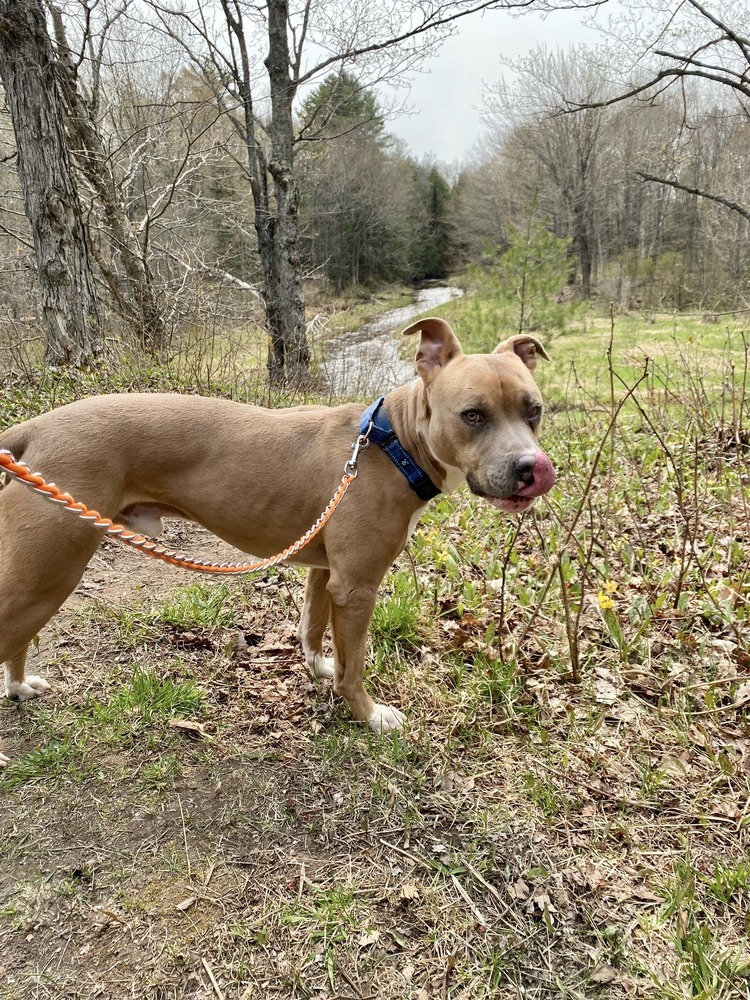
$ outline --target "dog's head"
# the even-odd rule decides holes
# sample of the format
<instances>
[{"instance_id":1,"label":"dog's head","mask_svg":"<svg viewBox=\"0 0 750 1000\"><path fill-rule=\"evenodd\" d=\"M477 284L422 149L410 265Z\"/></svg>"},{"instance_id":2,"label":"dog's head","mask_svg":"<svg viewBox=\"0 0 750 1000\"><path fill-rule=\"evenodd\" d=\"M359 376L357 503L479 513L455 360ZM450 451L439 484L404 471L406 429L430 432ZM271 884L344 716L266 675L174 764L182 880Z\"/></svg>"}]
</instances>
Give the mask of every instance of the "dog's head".
<instances>
[{"instance_id":1,"label":"dog's head","mask_svg":"<svg viewBox=\"0 0 750 1000\"><path fill-rule=\"evenodd\" d=\"M550 360L543 346L535 337L517 334L500 343L491 355L466 355L447 321L428 317L405 329L404 334L421 333L415 361L423 386L418 430L426 446L438 462L449 470L458 470L473 492L508 513L522 512L555 483L555 468L538 444L543 408L541 394L532 375L539 357Z\"/></svg>"}]
</instances>

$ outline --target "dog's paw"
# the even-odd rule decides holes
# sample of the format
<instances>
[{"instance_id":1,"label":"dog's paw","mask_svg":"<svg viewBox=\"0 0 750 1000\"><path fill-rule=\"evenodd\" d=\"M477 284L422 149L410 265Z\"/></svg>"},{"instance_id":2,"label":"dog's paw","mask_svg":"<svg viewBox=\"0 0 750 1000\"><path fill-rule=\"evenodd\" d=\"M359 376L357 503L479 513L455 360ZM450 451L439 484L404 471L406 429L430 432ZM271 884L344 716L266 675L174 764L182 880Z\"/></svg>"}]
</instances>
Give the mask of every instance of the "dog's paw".
<instances>
[{"instance_id":1,"label":"dog's paw","mask_svg":"<svg viewBox=\"0 0 750 1000\"><path fill-rule=\"evenodd\" d=\"M401 729L404 726L406 719L405 715L397 709L388 705L375 704L374 709L367 721L371 729L379 733L385 733Z\"/></svg>"},{"instance_id":2,"label":"dog's paw","mask_svg":"<svg viewBox=\"0 0 750 1000\"><path fill-rule=\"evenodd\" d=\"M11 681L6 678L5 689L7 698L16 701L25 701L38 697L51 687L44 678L36 675L26 675L24 682Z\"/></svg>"},{"instance_id":3,"label":"dog's paw","mask_svg":"<svg viewBox=\"0 0 750 1000\"><path fill-rule=\"evenodd\" d=\"M10 763L10 759L1 752L0 751L0 768L3 768Z\"/></svg>"},{"instance_id":4,"label":"dog's paw","mask_svg":"<svg viewBox=\"0 0 750 1000\"><path fill-rule=\"evenodd\" d=\"M331 679L335 676L334 658L324 656L320 653L306 653L306 662L310 670L316 677L324 679Z\"/></svg>"},{"instance_id":5,"label":"dog's paw","mask_svg":"<svg viewBox=\"0 0 750 1000\"><path fill-rule=\"evenodd\" d=\"M315 660L313 667L315 673L319 678L332 679L335 674L335 662L333 658L317 654Z\"/></svg>"}]
</instances>

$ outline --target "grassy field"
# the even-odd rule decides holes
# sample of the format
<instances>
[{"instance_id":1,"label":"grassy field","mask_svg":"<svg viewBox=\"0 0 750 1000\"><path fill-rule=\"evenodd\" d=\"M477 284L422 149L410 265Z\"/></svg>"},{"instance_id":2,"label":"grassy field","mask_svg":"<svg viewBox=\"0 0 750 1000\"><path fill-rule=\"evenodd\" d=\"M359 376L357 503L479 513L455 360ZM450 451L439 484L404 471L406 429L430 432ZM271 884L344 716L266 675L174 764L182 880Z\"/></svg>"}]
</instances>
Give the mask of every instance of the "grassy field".
<instances>
[{"instance_id":1,"label":"grassy field","mask_svg":"<svg viewBox=\"0 0 750 1000\"><path fill-rule=\"evenodd\" d=\"M12 759L0 781L0 998L250 1000L482 1000L492 998L739 998L750 992L750 647L747 640L750 585L750 415L746 393L748 346L741 324L660 317L577 315L544 337L553 360L538 373L549 406L543 442L559 471L558 486L524 518L508 518L462 491L434 502L385 584L372 627L371 683L377 697L408 712L408 728L395 737L379 738L351 722L327 686L308 677L294 636L301 603L302 575L289 568L231 586L194 578L105 543L75 595L40 637L34 663L54 687L38 702L0 706L0 745ZM0 402L2 424L103 385L97 378L27 380L12 378ZM490 350L499 339L493 302L469 295L442 308L469 350ZM223 552L205 533L171 526L169 541L198 554ZM181 388L175 377L152 372L150 385Z\"/></svg>"}]
</instances>

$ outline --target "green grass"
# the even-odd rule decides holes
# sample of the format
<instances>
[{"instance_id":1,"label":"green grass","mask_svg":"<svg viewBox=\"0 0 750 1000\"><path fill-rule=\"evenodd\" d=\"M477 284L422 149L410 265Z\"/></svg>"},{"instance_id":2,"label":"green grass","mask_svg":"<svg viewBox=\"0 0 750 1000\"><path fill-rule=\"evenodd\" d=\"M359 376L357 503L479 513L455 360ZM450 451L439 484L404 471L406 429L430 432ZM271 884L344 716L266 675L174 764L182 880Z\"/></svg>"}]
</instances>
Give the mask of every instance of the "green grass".
<instances>
[{"instance_id":1,"label":"green grass","mask_svg":"<svg viewBox=\"0 0 750 1000\"><path fill-rule=\"evenodd\" d=\"M204 628L225 627L231 623L236 612L231 606L227 606L228 600L232 594L231 588L226 584L194 583L175 592L171 599L160 605L154 619L177 628Z\"/></svg>"},{"instance_id":2,"label":"green grass","mask_svg":"<svg viewBox=\"0 0 750 1000\"><path fill-rule=\"evenodd\" d=\"M374 648L385 657L400 650L416 647L420 641L420 630L422 618L419 597L412 578L408 573L400 572L393 577L391 584L381 596L376 606L371 623L371 635Z\"/></svg>"},{"instance_id":3,"label":"green grass","mask_svg":"<svg viewBox=\"0 0 750 1000\"><path fill-rule=\"evenodd\" d=\"M219 634L238 620L245 601L242 585L211 581L201 581L176 587L166 599L150 599L137 603L114 606L103 601L93 614L101 616L115 628L124 642L132 647L164 635L164 625L175 630L212 634Z\"/></svg>"},{"instance_id":4,"label":"green grass","mask_svg":"<svg viewBox=\"0 0 750 1000\"><path fill-rule=\"evenodd\" d=\"M0 788L13 789L28 783L39 782L77 784L100 773L100 755L116 748L129 749L150 730L156 729L158 736L153 747L159 759L144 762L142 776L143 783L155 788L160 778L173 777L180 771L177 759L163 750L171 744L167 726L170 719L191 718L200 714L204 697L193 679L158 675L136 664L132 674L105 699L89 697L76 712L63 705L50 708L43 702L33 706L35 738L42 744L16 759L0 774Z\"/></svg>"},{"instance_id":5,"label":"green grass","mask_svg":"<svg viewBox=\"0 0 750 1000\"><path fill-rule=\"evenodd\" d=\"M162 677L137 666L129 682L115 692L101 711L113 719L121 715L129 715L137 719L139 725L145 726L172 718L189 717L199 712L204 697L192 678L174 679L168 676Z\"/></svg>"},{"instance_id":6,"label":"green grass","mask_svg":"<svg viewBox=\"0 0 750 1000\"><path fill-rule=\"evenodd\" d=\"M80 748L72 737L59 739L51 739L41 748L31 750L19 759L12 762L0 778L0 786L7 789L13 789L30 782L41 781L53 782L63 777L69 780L79 780L81 775Z\"/></svg>"},{"instance_id":7,"label":"green grass","mask_svg":"<svg viewBox=\"0 0 750 1000\"><path fill-rule=\"evenodd\" d=\"M654 923L674 934L676 969L682 989L665 995L701 997L734 997L746 992L750 986L750 953L745 942L728 946L722 942L725 928L721 925L728 912L715 909L711 897L719 885L719 895L723 897L725 885L730 884L730 898L738 890L745 894L747 887L747 862L745 858L730 864L716 864L713 878L700 871L689 856L676 864L672 876L662 887L664 903ZM659 982L660 987L675 990L675 983Z\"/></svg>"}]
</instances>

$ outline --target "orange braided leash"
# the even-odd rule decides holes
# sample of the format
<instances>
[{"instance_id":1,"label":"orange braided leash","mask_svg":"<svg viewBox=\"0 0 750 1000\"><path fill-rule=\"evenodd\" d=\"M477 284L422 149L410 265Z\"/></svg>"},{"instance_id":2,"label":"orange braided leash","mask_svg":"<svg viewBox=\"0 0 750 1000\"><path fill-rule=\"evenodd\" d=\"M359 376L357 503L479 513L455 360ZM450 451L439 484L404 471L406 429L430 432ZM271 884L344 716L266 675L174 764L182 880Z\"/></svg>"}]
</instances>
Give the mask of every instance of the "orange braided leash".
<instances>
[{"instance_id":1,"label":"orange braided leash","mask_svg":"<svg viewBox=\"0 0 750 1000\"><path fill-rule=\"evenodd\" d=\"M366 434L360 436L353 446L353 457L345 465L342 481L328 504L315 523L294 543L275 556L244 564L216 563L193 558L182 553L168 548L161 543L134 532L76 501L70 494L62 492L54 483L47 483L41 474L32 472L27 464L16 460L10 451L0 448L0 468L18 481L92 525L141 553L182 568L205 573L231 575L249 574L275 566L297 554L320 532L341 502L349 487L357 476L357 459L359 451L368 445L369 429Z\"/></svg>"}]
</instances>

